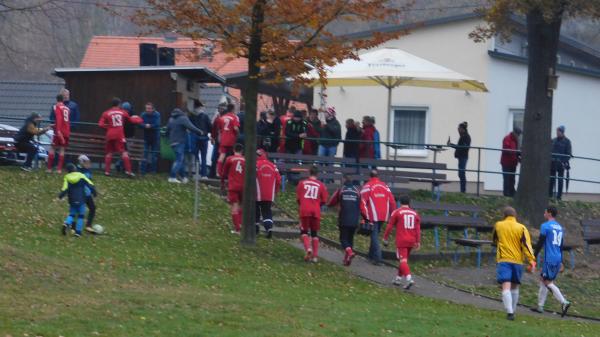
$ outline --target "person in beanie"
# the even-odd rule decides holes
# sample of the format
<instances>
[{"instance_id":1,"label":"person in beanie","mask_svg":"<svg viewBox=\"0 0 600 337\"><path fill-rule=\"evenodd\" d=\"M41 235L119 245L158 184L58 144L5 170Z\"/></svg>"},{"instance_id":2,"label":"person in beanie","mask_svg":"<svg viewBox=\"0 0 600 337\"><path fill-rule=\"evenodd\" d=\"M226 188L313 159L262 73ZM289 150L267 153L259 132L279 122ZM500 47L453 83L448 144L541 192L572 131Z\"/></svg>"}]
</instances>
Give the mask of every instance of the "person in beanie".
<instances>
[{"instance_id":1,"label":"person in beanie","mask_svg":"<svg viewBox=\"0 0 600 337\"><path fill-rule=\"evenodd\" d=\"M339 122L336 118L336 112L334 107L329 107L326 111L326 121L320 131L320 138L323 139L319 141L319 156L325 156L334 157L337 151L337 147L341 138L341 127Z\"/></svg>"},{"instance_id":2,"label":"person in beanie","mask_svg":"<svg viewBox=\"0 0 600 337\"><path fill-rule=\"evenodd\" d=\"M345 252L343 263L345 266L349 266L356 255L353 250L353 239L360 220L360 187L355 184L348 175L344 175L343 180L344 178L343 186L337 190L328 201L327 206L331 207L339 205L338 224L340 242Z\"/></svg>"},{"instance_id":3,"label":"person in beanie","mask_svg":"<svg viewBox=\"0 0 600 337\"><path fill-rule=\"evenodd\" d=\"M173 162L168 182L173 183L187 183L188 179L185 170L184 160L185 148L187 141L187 132L188 130L200 136L205 136L204 132L193 125L185 113L180 109L176 108L172 112L167 126L167 130L166 134L169 139L169 143L175 154L175 161ZM181 180L177 178L178 174Z\"/></svg>"},{"instance_id":4,"label":"person in beanie","mask_svg":"<svg viewBox=\"0 0 600 337\"><path fill-rule=\"evenodd\" d=\"M26 161L21 167L21 169L27 172L31 172L32 161L37 153L37 148L32 142L34 136L38 136L45 133L51 129L53 125L46 126L45 128L39 128L38 126L42 118L40 114L34 112L26 119L23 125L15 136L14 139L16 143L16 147L19 152L26 153Z\"/></svg>"},{"instance_id":5,"label":"person in beanie","mask_svg":"<svg viewBox=\"0 0 600 337\"><path fill-rule=\"evenodd\" d=\"M460 193L466 193L466 168L468 157L469 147L471 143L471 138L467 130L468 124L466 121L459 124L458 129L459 135L459 139L458 144L451 143L449 137L447 144L455 149L454 157L458 160L458 174L460 181Z\"/></svg>"},{"instance_id":6,"label":"person in beanie","mask_svg":"<svg viewBox=\"0 0 600 337\"><path fill-rule=\"evenodd\" d=\"M518 152L519 142L519 137L523 131L518 127L514 127L513 131L504 137L502 144L502 151L500 163L501 163L503 174L503 195L509 197L514 197L515 193L515 174L520 158L520 152Z\"/></svg>"},{"instance_id":7,"label":"person in beanie","mask_svg":"<svg viewBox=\"0 0 600 337\"><path fill-rule=\"evenodd\" d=\"M288 120L285 129L285 145L286 153L297 154L301 154L304 140L307 136L307 131L308 127L307 122L303 119L301 111L297 110L294 112L293 119Z\"/></svg>"},{"instance_id":8,"label":"person in beanie","mask_svg":"<svg viewBox=\"0 0 600 337\"><path fill-rule=\"evenodd\" d=\"M152 102L147 102L145 106L145 110L141 115L143 123L138 126L143 129L144 139L144 159L141 164L141 174L152 173L157 173L157 168L158 156L160 152L160 135L161 115L155 108Z\"/></svg>"},{"instance_id":9,"label":"person in beanie","mask_svg":"<svg viewBox=\"0 0 600 337\"><path fill-rule=\"evenodd\" d=\"M562 197L563 183L565 170L569 170L570 166L569 161L572 156L572 148L570 140L565 135L565 126L561 125L556 130L556 137L552 141L552 159L550 177L549 195L551 198L556 190L556 199L561 201ZM556 177L558 177L558 182L556 185Z\"/></svg>"}]
</instances>

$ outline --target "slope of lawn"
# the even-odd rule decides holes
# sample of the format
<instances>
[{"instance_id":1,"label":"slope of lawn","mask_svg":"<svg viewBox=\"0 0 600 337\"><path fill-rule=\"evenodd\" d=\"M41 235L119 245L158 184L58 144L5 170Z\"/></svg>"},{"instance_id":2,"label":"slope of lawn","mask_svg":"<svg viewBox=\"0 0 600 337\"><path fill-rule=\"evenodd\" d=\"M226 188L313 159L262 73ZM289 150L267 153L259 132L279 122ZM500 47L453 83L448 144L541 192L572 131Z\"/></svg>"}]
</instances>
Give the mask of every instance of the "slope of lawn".
<instances>
[{"instance_id":1,"label":"slope of lawn","mask_svg":"<svg viewBox=\"0 0 600 337\"><path fill-rule=\"evenodd\" d=\"M105 226L109 234L103 236L63 237L58 233L67 209L67 202L54 200L63 178L55 174L23 173L13 168L1 167L0 172L0 336L341 336L386 336L401 335L424 336L591 336L597 333L599 325L522 316L515 322L506 321L503 314L414 296L394 289L380 287L354 277L341 268L327 263L304 264L301 252L281 241L260 239L256 248L241 249L237 237L228 232L228 208L220 199L206 190L202 191L201 221L197 224L192 223L192 194L190 186L168 185L163 177L131 180L99 177L95 180L99 190L97 222Z\"/></svg>"}]
</instances>

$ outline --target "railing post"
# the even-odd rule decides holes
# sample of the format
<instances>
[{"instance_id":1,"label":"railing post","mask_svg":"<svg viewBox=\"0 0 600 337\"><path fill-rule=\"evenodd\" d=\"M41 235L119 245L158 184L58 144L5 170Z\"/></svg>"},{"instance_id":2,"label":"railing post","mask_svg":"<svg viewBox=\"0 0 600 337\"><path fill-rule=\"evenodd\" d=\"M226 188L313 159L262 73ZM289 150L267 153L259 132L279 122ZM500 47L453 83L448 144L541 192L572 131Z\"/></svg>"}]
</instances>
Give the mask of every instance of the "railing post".
<instances>
[{"instance_id":1,"label":"railing post","mask_svg":"<svg viewBox=\"0 0 600 337\"><path fill-rule=\"evenodd\" d=\"M478 148L478 156L477 173L477 196L480 196L480 173L481 155L481 148Z\"/></svg>"}]
</instances>

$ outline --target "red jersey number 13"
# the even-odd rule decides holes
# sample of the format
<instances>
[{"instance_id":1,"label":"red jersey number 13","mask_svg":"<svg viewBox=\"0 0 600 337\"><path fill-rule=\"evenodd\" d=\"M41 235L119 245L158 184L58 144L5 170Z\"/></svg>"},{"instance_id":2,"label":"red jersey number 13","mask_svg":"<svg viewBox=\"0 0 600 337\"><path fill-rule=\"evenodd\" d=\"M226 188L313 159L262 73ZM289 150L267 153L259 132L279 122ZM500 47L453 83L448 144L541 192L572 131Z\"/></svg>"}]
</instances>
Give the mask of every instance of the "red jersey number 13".
<instances>
[{"instance_id":1,"label":"red jersey number 13","mask_svg":"<svg viewBox=\"0 0 600 337\"><path fill-rule=\"evenodd\" d=\"M111 116L112 120L113 127L123 126L122 120L122 116L117 114Z\"/></svg>"}]
</instances>

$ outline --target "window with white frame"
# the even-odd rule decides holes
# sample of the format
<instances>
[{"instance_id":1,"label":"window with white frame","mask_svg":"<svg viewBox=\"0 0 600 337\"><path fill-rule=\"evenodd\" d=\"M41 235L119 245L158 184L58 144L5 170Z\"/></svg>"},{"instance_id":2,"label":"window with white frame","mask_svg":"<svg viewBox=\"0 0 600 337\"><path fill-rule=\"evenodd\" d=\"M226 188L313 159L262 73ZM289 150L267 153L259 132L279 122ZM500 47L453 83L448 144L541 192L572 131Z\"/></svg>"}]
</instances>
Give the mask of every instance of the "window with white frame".
<instances>
[{"instance_id":1,"label":"window with white frame","mask_svg":"<svg viewBox=\"0 0 600 337\"><path fill-rule=\"evenodd\" d=\"M512 126L510 130L509 131L513 131L515 127L519 127L522 131L523 130L524 120L524 109L509 109L509 113L511 117L512 121ZM519 148L521 145L522 137L519 137Z\"/></svg>"},{"instance_id":2,"label":"window with white frame","mask_svg":"<svg viewBox=\"0 0 600 337\"><path fill-rule=\"evenodd\" d=\"M394 108L393 135L393 141L397 143L420 144L426 144L426 126L427 110L424 108ZM402 151L401 155L422 155L421 152L425 151L423 146L418 146L412 145L406 147L407 150ZM416 151L409 151L411 150L418 150Z\"/></svg>"}]
</instances>

